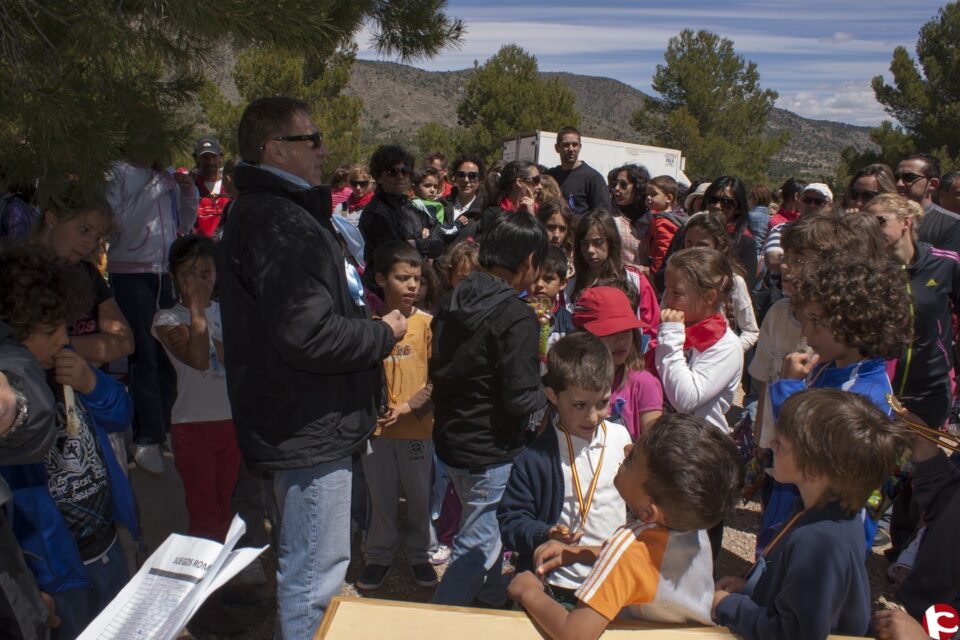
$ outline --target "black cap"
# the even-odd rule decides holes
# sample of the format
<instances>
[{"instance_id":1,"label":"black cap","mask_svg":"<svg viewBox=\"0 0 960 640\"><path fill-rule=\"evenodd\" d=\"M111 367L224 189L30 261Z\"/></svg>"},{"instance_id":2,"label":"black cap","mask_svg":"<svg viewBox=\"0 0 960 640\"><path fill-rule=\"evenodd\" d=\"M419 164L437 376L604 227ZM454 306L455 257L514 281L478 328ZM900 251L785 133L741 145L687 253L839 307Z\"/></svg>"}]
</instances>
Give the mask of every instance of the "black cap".
<instances>
[{"instance_id":1,"label":"black cap","mask_svg":"<svg viewBox=\"0 0 960 640\"><path fill-rule=\"evenodd\" d=\"M221 155L220 143L216 137L206 136L198 139L195 148L194 155L198 157L204 154L211 153L218 155Z\"/></svg>"}]
</instances>

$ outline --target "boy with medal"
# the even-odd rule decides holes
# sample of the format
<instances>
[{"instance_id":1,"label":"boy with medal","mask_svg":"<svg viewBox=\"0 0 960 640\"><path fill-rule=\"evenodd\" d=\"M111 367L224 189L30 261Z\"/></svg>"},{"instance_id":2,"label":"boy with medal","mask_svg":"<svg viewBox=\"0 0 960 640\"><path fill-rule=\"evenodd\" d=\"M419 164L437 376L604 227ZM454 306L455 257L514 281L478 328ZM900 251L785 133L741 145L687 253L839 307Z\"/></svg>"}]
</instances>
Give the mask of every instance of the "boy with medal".
<instances>
[{"instance_id":1,"label":"boy with medal","mask_svg":"<svg viewBox=\"0 0 960 640\"><path fill-rule=\"evenodd\" d=\"M564 336L551 349L548 356L545 392L554 409L551 422L529 448L517 458L497 514L504 546L518 553L518 571L533 569L534 550L552 539L569 544L599 545L626 521L626 506L612 482L624 457L624 448L632 442L624 425L605 420L613 377L613 363L609 351L600 339L586 332ZM577 603L574 593L590 572L590 565L574 563L559 568L546 577L546 581L556 599L570 607Z\"/></svg>"}]
</instances>

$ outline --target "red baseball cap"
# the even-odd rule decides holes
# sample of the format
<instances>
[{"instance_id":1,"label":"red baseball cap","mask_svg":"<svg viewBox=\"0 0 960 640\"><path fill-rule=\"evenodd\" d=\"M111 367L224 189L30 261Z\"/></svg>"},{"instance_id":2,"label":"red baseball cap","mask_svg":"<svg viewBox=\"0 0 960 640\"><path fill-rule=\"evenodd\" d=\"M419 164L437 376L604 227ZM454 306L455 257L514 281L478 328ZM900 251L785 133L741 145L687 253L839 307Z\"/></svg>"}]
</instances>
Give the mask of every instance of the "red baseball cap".
<instances>
[{"instance_id":1,"label":"red baseball cap","mask_svg":"<svg viewBox=\"0 0 960 640\"><path fill-rule=\"evenodd\" d=\"M575 327L585 330L599 337L604 337L630 330L647 328L646 324L637 317L626 294L619 289L605 286L587 288L580 295L574 307L572 320Z\"/></svg>"}]
</instances>

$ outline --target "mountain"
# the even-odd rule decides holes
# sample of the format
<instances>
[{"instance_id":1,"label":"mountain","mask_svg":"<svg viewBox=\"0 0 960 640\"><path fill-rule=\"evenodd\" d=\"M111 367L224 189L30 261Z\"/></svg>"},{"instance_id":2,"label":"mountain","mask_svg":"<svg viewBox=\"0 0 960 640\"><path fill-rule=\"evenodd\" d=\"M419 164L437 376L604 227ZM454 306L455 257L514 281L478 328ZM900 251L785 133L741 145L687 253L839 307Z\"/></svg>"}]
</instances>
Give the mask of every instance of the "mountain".
<instances>
[{"instance_id":1,"label":"mountain","mask_svg":"<svg viewBox=\"0 0 960 640\"><path fill-rule=\"evenodd\" d=\"M446 126L455 126L457 122L456 108L471 70L433 72L395 63L357 60L346 92L364 99L363 127L369 142L393 141L409 143L419 127L429 122L436 122ZM772 161L771 176L778 178L794 175L812 178L833 177L842 149L852 146L858 149L876 148L869 138L869 128L828 121L808 119L786 110L774 109L767 127L773 134L788 129L792 132L791 140ZM582 119L580 129L589 136L649 144L650 140L631 128L629 123L632 113L652 97L615 79L566 73L541 73L546 77L559 76L575 94Z\"/></svg>"}]
</instances>

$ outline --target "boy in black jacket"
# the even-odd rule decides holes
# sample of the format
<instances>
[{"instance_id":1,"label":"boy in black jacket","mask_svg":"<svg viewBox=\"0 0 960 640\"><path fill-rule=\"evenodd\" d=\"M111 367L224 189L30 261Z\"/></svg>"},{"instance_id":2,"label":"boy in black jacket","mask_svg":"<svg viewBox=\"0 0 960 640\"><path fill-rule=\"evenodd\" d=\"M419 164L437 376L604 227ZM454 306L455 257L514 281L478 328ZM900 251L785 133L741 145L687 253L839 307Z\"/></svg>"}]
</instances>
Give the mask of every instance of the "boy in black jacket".
<instances>
[{"instance_id":1,"label":"boy in black jacket","mask_svg":"<svg viewBox=\"0 0 960 640\"><path fill-rule=\"evenodd\" d=\"M798 392L784 403L778 418L777 434L770 443L774 453L773 476L778 482L796 484L801 494L792 516L778 531L746 578L727 576L717 582L713 610L714 620L740 636L748 639L801 638L825 638L832 633L862 637L867 631L870 619L870 587L864 562L865 546L860 509L874 489L882 483L896 463L898 449L904 442L901 424L891 421L864 396L829 388L816 388Z\"/></svg>"},{"instance_id":2,"label":"boy in black jacket","mask_svg":"<svg viewBox=\"0 0 960 640\"><path fill-rule=\"evenodd\" d=\"M530 416L543 408L546 403L539 372L537 320L531 308L516 296L533 282L549 247L546 231L533 216L501 211L486 229L479 257L481 270L471 274L444 300L432 323L433 341L429 369L434 388L435 421L433 436L437 455L444 463L463 507L460 526L448 567L432 601L442 604L469 606L475 598L493 606L506 603L505 585L501 581L501 545L496 510L509 476L513 459L528 445Z\"/></svg>"}]
</instances>

